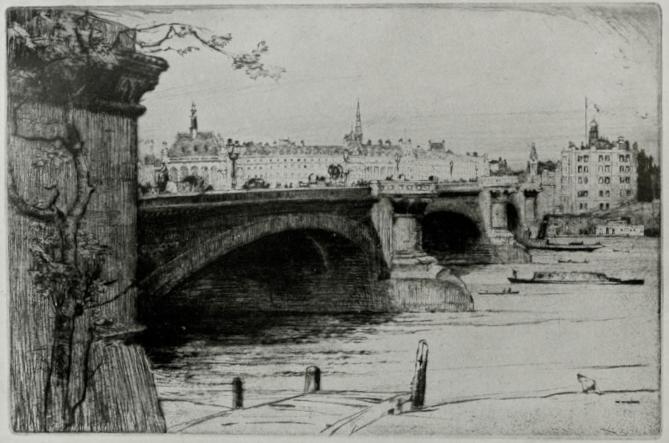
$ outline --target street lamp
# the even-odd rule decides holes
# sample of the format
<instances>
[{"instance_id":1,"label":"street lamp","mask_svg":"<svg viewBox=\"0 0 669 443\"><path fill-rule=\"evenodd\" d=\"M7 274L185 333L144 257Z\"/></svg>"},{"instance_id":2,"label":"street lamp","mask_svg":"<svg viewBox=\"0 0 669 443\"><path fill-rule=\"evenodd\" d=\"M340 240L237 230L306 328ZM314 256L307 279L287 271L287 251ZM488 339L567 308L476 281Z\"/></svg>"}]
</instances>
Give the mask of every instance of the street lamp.
<instances>
[{"instance_id":1,"label":"street lamp","mask_svg":"<svg viewBox=\"0 0 669 443\"><path fill-rule=\"evenodd\" d=\"M232 164L231 167L231 188L236 189L237 182L236 179L236 163L241 153L235 151L235 145L233 144L231 139L228 139L227 146L228 149L227 154Z\"/></svg>"},{"instance_id":2,"label":"street lamp","mask_svg":"<svg viewBox=\"0 0 669 443\"><path fill-rule=\"evenodd\" d=\"M396 165L396 172L399 173L399 165L401 160L401 156L400 152L396 152L394 157Z\"/></svg>"}]
</instances>

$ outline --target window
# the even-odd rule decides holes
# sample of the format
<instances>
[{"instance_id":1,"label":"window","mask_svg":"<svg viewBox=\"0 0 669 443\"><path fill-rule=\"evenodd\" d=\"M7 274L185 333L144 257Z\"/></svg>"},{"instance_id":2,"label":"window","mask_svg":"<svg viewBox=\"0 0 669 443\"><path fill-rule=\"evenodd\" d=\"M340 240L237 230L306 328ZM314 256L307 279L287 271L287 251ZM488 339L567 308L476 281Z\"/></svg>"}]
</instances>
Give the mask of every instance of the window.
<instances>
[{"instance_id":1,"label":"window","mask_svg":"<svg viewBox=\"0 0 669 443\"><path fill-rule=\"evenodd\" d=\"M603 184L604 180L603 181L603 177L599 176L598 178L598 182L599 184Z\"/></svg>"},{"instance_id":2,"label":"window","mask_svg":"<svg viewBox=\"0 0 669 443\"><path fill-rule=\"evenodd\" d=\"M584 172L587 173L589 172L588 167L589 166L584 166Z\"/></svg>"},{"instance_id":3,"label":"window","mask_svg":"<svg viewBox=\"0 0 669 443\"><path fill-rule=\"evenodd\" d=\"M589 156L588 155L584 155L583 157L583 161L586 162L590 161L589 160Z\"/></svg>"},{"instance_id":4,"label":"window","mask_svg":"<svg viewBox=\"0 0 669 443\"><path fill-rule=\"evenodd\" d=\"M620 190L620 196L623 197L624 197L626 193L625 190Z\"/></svg>"},{"instance_id":5,"label":"window","mask_svg":"<svg viewBox=\"0 0 669 443\"><path fill-rule=\"evenodd\" d=\"M602 162L604 157L602 156L604 155L599 155L599 159L598 157L599 162Z\"/></svg>"},{"instance_id":6,"label":"window","mask_svg":"<svg viewBox=\"0 0 669 443\"><path fill-rule=\"evenodd\" d=\"M631 171L630 166L625 166L625 172L628 173Z\"/></svg>"},{"instance_id":7,"label":"window","mask_svg":"<svg viewBox=\"0 0 669 443\"><path fill-rule=\"evenodd\" d=\"M577 171L579 173L583 172L582 171L582 166L578 166Z\"/></svg>"},{"instance_id":8,"label":"window","mask_svg":"<svg viewBox=\"0 0 669 443\"><path fill-rule=\"evenodd\" d=\"M611 172L611 168L610 165L606 165L605 167L605 171L603 172L609 173Z\"/></svg>"},{"instance_id":9,"label":"window","mask_svg":"<svg viewBox=\"0 0 669 443\"><path fill-rule=\"evenodd\" d=\"M578 183L581 184L582 184L583 180L582 181L583 177L579 176L578 179Z\"/></svg>"},{"instance_id":10,"label":"window","mask_svg":"<svg viewBox=\"0 0 669 443\"><path fill-rule=\"evenodd\" d=\"M610 192L611 191L607 190L605 192L605 197L610 197Z\"/></svg>"},{"instance_id":11,"label":"window","mask_svg":"<svg viewBox=\"0 0 669 443\"><path fill-rule=\"evenodd\" d=\"M631 196L632 194L632 192L629 188L627 191L626 189L626 194L627 196Z\"/></svg>"},{"instance_id":12,"label":"window","mask_svg":"<svg viewBox=\"0 0 669 443\"><path fill-rule=\"evenodd\" d=\"M580 162L582 162L582 156L578 156L578 157L577 161Z\"/></svg>"},{"instance_id":13,"label":"window","mask_svg":"<svg viewBox=\"0 0 669 443\"><path fill-rule=\"evenodd\" d=\"M601 164L599 167L598 165L598 172L600 173L604 172L604 168Z\"/></svg>"},{"instance_id":14,"label":"window","mask_svg":"<svg viewBox=\"0 0 669 443\"><path fill-rule=\"evenodd\" d=\"M603 190L599 190L599 196L602 197L604 196L604 192Z\"/></svg>"},{"instance_id":15,"label":"window","mask_svg":"<svg viewBox=\"0 0 669 443\"><path fill-rule=\"evenodd\" d=\"M580 197L587 197L588 195L588 191L586 190L581 190L583 191L578 191L577 196Z\"/></svg>"},{"instance_id":16,"label":"window","mask_svg":"<svg viewBox=\"0 0 669 443\"><path fill-rule=\"evenodd\" d=\"M583 180L584 184L588 184L588 177L583 177Z\"/></svg>"},{"instance_id":17,"label":"window","mask_svg":"<svg viewBox=\"0 0 669 443\"><path fill-rule=\"evenodd\" d=\"M619 172L622 173L624 172L624 166L620 166L619 168Z\"/></svg>"},{"instance_id":18,"label":"window","mask_svg":"<svg viewBox=\"0 0 669 443\"><path fill-rule=\"evenodd\" d=\"M599 206L600 210L603 210L605 205L603 204L605 203L600 203Z\"/></svg>"},{"instance_id":19,"label":"window","mask_svg":"<svg viewBox=\"0 0 669 443\"><path fill-rule=\"evenodd\" d=\"M604 177L604 184L610 184L610 177L606 176L608 177Z\"/></svg>"},{"instance_id":20,"label":"window","mask_svg":"<svg viewBox=\"0 0 669 443\"><path fill-rule=\"evenodd\" d=\"M608 161L606 162L610 161L610 156L608 155L605 156L605 161Z\"/></svg>"}]
</instances>

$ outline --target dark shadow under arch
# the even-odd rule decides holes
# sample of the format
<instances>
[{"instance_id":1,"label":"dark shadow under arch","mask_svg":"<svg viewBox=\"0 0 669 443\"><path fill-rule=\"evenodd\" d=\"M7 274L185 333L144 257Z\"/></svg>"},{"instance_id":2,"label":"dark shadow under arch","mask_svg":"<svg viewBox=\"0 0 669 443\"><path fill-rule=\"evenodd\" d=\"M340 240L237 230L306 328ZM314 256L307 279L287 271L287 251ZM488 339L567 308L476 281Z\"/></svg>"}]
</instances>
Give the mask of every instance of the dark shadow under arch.
<instances>
[{"instance_id":1,"label":"dark shadow under arch","mask_svg":"<svg viewBox=\"0 0 669 443\"><path fill-rule=\"evenodd\" d=\"M470 218L458 212L446 211L439 211L428 214L423 218L422 225L422 245L424 250L429 253L464 253L478 243L482 235L481 231L475 222Z\"/></svg>"},{"instance_id":2,"label":"dark shadow under arch","mask_svg":"<svg viewBox=\"0 0 669 443\"><path fill-rule=\"evenodd\" d=\"M141 318L151 328L167 328L177 325L191 328L206 328L231 316L267 312L371 312L376 304L374 286L377 280L371 255L362 246L337 233L316 229L295 229L270 234L238 247L217 258L186 278L164 295L145 298L142 303Z\"/></svg>"},{"instance_id":3,"label":"dark shadow under arch","mask_svg":"<svg viewBox=\"0 0 669 443\"><path fill-rule=\"evenodd\" d=\"M505 208L507 221L507 229L511 232L515 232L519 228L520 224L520 217L515 205L511 203L507 203Z\"/></svg>"}]
</instances>

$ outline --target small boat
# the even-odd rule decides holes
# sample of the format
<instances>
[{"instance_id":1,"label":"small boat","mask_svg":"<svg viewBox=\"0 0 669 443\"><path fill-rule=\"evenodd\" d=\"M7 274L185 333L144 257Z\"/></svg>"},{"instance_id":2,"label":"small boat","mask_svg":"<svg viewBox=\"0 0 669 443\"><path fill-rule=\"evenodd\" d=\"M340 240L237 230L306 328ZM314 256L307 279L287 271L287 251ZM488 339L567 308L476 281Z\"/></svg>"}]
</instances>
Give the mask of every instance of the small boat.
<instances>
[{"instance_id":1,"label":"small boat","mask_svg":"<svg viewBox=\"0 0 669 443\"><path fill-rule=\"evenodd\" d=\"M569 259L564 259L560 258L559 260L558 258L558 263L580 264L590 263L589 262L587 259L581 261Z\"/></svg>"},{"instance_id":2,"label":"small boat","mask_svg":"<svg viewBox=\"0 0 669 443\"><path fill-rule=\"evenodd\" d=\"M615 252L629 253L630 251L631 250L621 249L614 249L616 248L612 249Z\"/></svg>"},{"instance_id":3,"label":"small boat","mask_svg":"<svg viewBox=\"0 0 669 443\"><path fill-rule=\"evenodd\" d=\"M480 294L491 295L498 295L513 294L517 294L521 291L515 290L510 289L512 288L505 288L507 289L499 290L494 290L490 291L486 290L477 292Z\"/></svg>"},{"instance_id":4,"label":"small boat","mask_svg":"<svg viewBox=\"0 0 669 443\"><path fill-rule=\"evenodd\" d=\"M548 272L534 272L532 278L518 278L515 271L512 277L507 278L512 283L525 283L548 284L613 284L636 285L640 285L644 284L644 279L625 279L610 277L603 273L595 272L565 271L552 271Z\"/></svg>"},{"instance_id":5,"label":"small boat","mask_svg":"<svg viewBox=\"0 0 669 443\"><path fill-rule=\"evenodd\" d=\"M545 241L531 241L526 243L525 246L531 249L537 249L559 251L568 251L591 252L604 246L600 243L585 244L582 242L558 243L552 243L548 240Z\"/></svg>"}]
</instances>

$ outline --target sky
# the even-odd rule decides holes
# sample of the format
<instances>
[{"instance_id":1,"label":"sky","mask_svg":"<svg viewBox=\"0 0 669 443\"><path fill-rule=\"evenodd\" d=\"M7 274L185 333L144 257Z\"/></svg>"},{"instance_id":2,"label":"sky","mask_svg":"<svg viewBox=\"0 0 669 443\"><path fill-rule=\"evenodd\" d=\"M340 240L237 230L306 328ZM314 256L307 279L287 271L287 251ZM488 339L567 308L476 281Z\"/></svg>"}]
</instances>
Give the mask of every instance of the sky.
<instances>
[{"instance_id":1,"label":"sky","mask_svg":"<svg viewBox=\"0 0 669 443\"><path fill-rule=\"evenodd\" d=\"M541 160L555 159L570 140L580 144L585 134L585 96L589 101L588 118L596 117L602 135L613 139L622 135L656 156L659 150L660 118L659 60L660 16L657 8L647 5L578 6L574 5L474 6L450 6L442 7L335 7L257 6L253 7L117 9L93 10L98 14L132 26L166 22L179 22L205 27L215 34L232 33L229 51L247 51L264 39L270 48L264 62L286 69L279 81L267 78L252 79L232 67L230 59L205 48L184 56L172 52L162 53L170 65L155 90L145 94L142 102L148 110L139 120L139 139L173 142L177 131L188 131L191 102L197 103L199 130L212 130L226 138L266 142L287 138L312 144L341 144L343 135L351 129L357 99L360 103L365 140L411 138L414 144L426 145L429 140L444 140L448 148L460 153L475 151L507 159L514 165L524 165L531 143L535 143Z\"/></svg>"}]
</instances>

